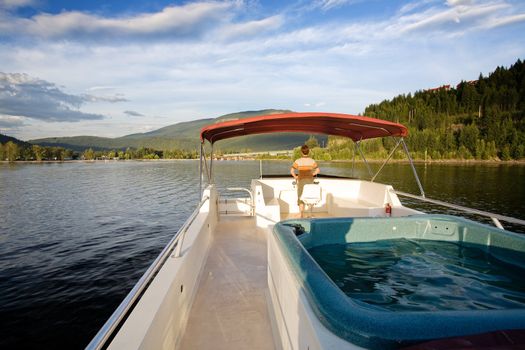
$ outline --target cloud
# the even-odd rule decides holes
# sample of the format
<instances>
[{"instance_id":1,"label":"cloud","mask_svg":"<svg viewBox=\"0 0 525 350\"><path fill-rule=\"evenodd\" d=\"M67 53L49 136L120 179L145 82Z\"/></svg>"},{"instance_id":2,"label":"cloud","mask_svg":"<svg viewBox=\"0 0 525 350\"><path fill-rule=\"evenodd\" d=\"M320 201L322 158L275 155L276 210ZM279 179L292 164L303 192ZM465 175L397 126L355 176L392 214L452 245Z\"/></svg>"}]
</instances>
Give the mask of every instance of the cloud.
<instances>
[{"instance_id":1,"label":"cloud","mask_svg":"<svg viewBox=\"0 0 525 350\"><path fill-rule=\"evenodd\" d=\"M470 1L448 1L454 4L447 8L437 7L432 7L424 11L400 16L392 25L391 29L397 32L402 33L419 30L454 32L461 28L461 30L468 29L479 28L481 24L489 18L496 16L503 10L509 8L509 5L505 3L477 3L470 5Z\"/></svg>"},{"instance_id":2,"label":"cloud","mask_svg":"<svg viewBox=\"0 0 525 350\"><path fill-rule=\"evenodd\" d=\"M493 18L486 22L484 26L487 28L493 28L512 24L525 21L525 12L524 14L520 14L509 16L497 18Z\"/></svg>"},{"instance_id":3,"label":"cloud","mask_svg":"<svg viewBox=\"0 0 525 350\"><path fill-rule=\"evenodd\" d=\"M322 9L323 10L329 10L345 5L361 2L364 0L318 0L316 5Z\"/></svg>"},{"instance_id":4,"label":"cloud","mask_svg":"<svg viewBox=\"0 0 525 350\"><path fill-rule=\"evenodd\" d=\"M221 28L218 32L218 36L224 39L237 39L242 38L251 37L273 31L281 27L284 22L284 19L282 15L277 15L269 17L259 20L255 20L246 22L229 24Z\"/></svg>"},{"instance_id":5,"label":"cloud","mask_svg":"<svg viewBox=\"0 0 525 350\"><path fill-rule=\"evenodd\" d=\"M102 115L98 114L84 113L77 109L86 101L84 97L64 93L53 84L46 81L34 78L26 74L16 73L12 74L0 72L0 114L3 115L36 119L47 121L73 121L103 119Z\"/></svg>"},{"instance_id":6,"label":"cloud","mask_svg":"<svg viewBox=\"0 0 525 350\"><path fill-rule=\"evenodd\" d=\"M113 90L117 88L113 86L94 86L87 89L85 90L90 91L99 91L104 90L108 91L109 90Z\"/></svg>"},{"instance_id":7,"label":"cloud","mask_svg":"<svg viewBox=\"0 0 525 350\"><path fill-rule=\"evenodd\" d=\"M154 13L146 13L117 17L105 17L77 11L66 11L58 14L40 13L30 18L10 17L6 14L0 20L0 29L4 34L17 36L22 35L39 38L56 39L62 38L73 39L92 39L98 41L113 38L131 37L136 38L175 38L198 37L206 30L219 24L231 16L231 11L238 5L236 1L217 2L212 1L185 4L180 6L166 6L162 11Z\"/></svg>"},{"instance_id":8,"label":"cloud","mask_svg":"<svg viewBox=\"0 0 525 350\"><path fill-rule=\"evenodd\" d=\"M317 108L322 107L326 105L326 102L317 102L315 103L304 103L304 106L307 107L315 107Z\"/></svg>"},{"instance_id":9,"label":"cloud","mask_svg":"<svg viewBox=\"0 0 525 350\"><path fill-rule=\"evenodd\" d=\"M124 115L125 114L129 116L136 117L143 117L144 115L135 111L131 111L127 110L128 111L124 111Z\"/></svg>"},{"instance_id":10,"label":"cloud","mask_svg":"<svg viewBox=\"0 0 525 350\"><path fill-rule=\"evenodd\" d=\"M100 96L88 94L82 94L84 95L80 95L85 102L107 102L112 103L123 102L127 102L128 100L121 95L107 96Z\"/></svg>"},{"instance_id":11,"label":"cloud","mask_svg":"<svg viewBox=\"0 0 525 350\"><path fill-rule=\"evenodd\" d=\"M34 5L36 2L33 0L0 0L0 8L12 9L29 6Z\"/></svg>"},{"instance_id":12,"label":"cloud","mask_svg":"<svg viewBox=\"0 0 525 350\"><path fill-rule=\"evenodd\" d=\"M24 121L23 118L15 116L8 116L0 115L0 134L4 131L8 131L17 130L22 126L24 125Z\"/></svg>"},{"instance_id":13,"label":"cloud","mask_svg":"<svg viewBox=\"0 0 525 350\"><path fill-rule=\"evenodd\" d=\"M447 0L446 3L447 5L452 7L457 6L466 5L470 5L474 2L471 0Z\"/></svg>"}]
</instances>

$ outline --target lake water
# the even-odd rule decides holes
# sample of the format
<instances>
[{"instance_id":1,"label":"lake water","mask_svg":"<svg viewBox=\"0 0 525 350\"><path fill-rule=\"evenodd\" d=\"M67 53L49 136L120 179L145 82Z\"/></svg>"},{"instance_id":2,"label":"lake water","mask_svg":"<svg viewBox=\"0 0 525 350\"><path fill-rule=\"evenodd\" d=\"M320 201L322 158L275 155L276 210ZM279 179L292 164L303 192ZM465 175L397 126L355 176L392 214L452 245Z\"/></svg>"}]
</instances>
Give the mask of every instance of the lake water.
<instances>
[{"instance_id":1,"label":"lake water","mask_svg":"<svg viewBox=\"0 0 525 350\"><path fill-rule=\"evenodd\" d=\"M193 210L198 201L198 161L137 162L116 162L37 164L0 164L0 349L28 348L79 349L85 347L132 287ZM417 165L427 197L525 219L525 165L453 165ZM249 187L250 179L259 176L259 161L230 161L214 163L215 178L220 189L229 186ZM376 181L393 184L395 189L418 194L418 189L408 164L393 164L386 167ZM324 174L352 176L351 163L320 163ZM290 162L263 162L263 173L268 174L288 174ZM403 202L421 210L434 211L438 208L409 201ZM356 168L355 176L366 176L365 168L361 165ZM516 231L525 232L525 228L511 227Z\"/></svg>"}]
</instances>

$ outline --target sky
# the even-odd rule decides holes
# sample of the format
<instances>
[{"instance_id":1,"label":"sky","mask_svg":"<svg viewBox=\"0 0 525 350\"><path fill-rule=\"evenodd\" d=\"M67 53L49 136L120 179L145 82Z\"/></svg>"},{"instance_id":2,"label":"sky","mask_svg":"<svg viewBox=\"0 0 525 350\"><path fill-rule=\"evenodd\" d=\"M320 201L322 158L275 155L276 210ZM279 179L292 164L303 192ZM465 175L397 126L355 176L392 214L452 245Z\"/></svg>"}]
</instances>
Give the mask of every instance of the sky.
<instances>
[{"instance_id":1,"label":"sky","mask_svg":"<svg viewBox=\"0 0 525 350\"><path fill-rule=\"evenodd\" d=\"M228 113L269 108L359 114L370 104L393 98L397 95L478 78L480 73L486 75L499 66L508 67L519 59L525 59L525 0L304 0L146 1L124 0L106 1L0 0L0 132L26 140L45 137L88 135L110 137L146 132L183 121L217 117Z\"/></svg>"}]
</instances>

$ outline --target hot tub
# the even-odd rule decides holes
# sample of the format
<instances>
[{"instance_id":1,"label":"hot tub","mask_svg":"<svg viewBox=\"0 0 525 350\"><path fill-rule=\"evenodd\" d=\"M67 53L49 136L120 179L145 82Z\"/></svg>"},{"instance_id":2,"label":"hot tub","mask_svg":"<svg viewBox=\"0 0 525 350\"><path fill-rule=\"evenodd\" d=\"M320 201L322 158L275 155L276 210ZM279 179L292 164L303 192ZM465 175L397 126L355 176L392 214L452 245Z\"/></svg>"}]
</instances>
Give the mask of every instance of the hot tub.
<instances>
[{"instance_id":1,"label":"hot tub","mask_svg":"<svg viewBox=\"0 0 525 350\"><path fill-rule=\"evenodd\" d=\"M375 304L344 293L312 257L308 250L316 250L319 246L346 245L351 251L353 243L377 242L384 245L391 241L402 239L416 244L433 241L440 241L481 251L482 255L522 273L515 273L517 281L506 281L507 285L524 284L525 274L525 237L509 232L457 217L439 215L419 215L403 218L343 218L288 220L276 224L269 242L269 283L273 308L283 348L353 348L392 349L436 339L484 333L501 330L525 329L525 288L521 295L519 289L511 291L512 297L509 303L479 303L480 307L460 307L456 309L446 306L427 309L415 306L407 308L389 308L379 303ZM498 291L497 295L505 296L505 292ZM455 288L446 284L446 288ZM475 276L472 283L477 283Z\"/></svg>"}]
</instances>

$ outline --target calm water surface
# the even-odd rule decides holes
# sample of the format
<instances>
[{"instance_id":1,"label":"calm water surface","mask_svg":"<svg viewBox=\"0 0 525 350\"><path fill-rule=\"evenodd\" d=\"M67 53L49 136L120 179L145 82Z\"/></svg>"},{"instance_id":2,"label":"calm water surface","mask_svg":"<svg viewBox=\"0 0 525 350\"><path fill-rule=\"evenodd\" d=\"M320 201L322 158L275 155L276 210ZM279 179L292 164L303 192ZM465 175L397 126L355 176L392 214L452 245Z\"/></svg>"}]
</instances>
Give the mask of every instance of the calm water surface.
<instances>
[{"instance_id":1,"label":"calm water surface","mask_svg":"<svg viewBox=\"0 0 525 350\"><path fill-rule=\"evenodd\" d=\"M193 210L198 201L198 161L173 161L169 162L114 162L43 164L0 164L0 349L50 348L79 349L85 347L132 287ZM525 219L525 166L511 165L419 165L418 170L426 192L429 197ZM259 176L259 163L251 161L236 162L217 162L214 167L219 188L230 186L249 187L250 179ZM407 164L394 164L387 167L376 181L393 184L396 189L413 193L419 193L410 169ZM351 164L342 163L322 163L321 168L324 174L352 176ZM291 162L264 162L263 172L269 174L287 174ZM440 208L404 201L421 210L436 211ZM363 166L358 166L355 175L367 176ZM516 231L524 232L524 228L514 227Z\"/></svg>"},{"instance_id":2,"label":"calm water surface","mask_svg":"<svg viewBox=\"0 0 525 350\"><path fill-rule=\"evenodd\" d=\"M507 263L493 257L480 246L439 241L397 239L370 242L324 245L311 248L309 252L326 273L345 294L352 298L393 311L481 310L510 309L525 309L525 268ZM525 262L525 252L515 257Z\"/></svg>"}]
</instances>

